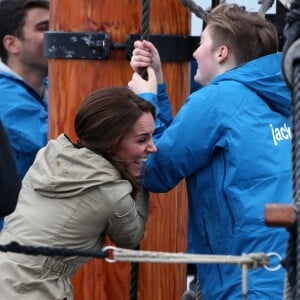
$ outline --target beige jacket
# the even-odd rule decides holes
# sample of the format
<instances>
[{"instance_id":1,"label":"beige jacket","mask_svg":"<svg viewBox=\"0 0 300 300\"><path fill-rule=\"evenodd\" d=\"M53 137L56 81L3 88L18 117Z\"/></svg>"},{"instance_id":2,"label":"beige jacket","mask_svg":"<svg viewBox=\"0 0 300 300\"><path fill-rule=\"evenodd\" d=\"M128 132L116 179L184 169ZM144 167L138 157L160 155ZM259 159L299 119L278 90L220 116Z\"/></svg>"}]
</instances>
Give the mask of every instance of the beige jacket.
<instances>
[{"instance_id":1,"label":"beige jacket","mask_svg":"<svg viewBox=\"0 0 300 300\"><path fill-rule=\"evenodd\" d=\"M103 246L106 234L118 247L132 248L138 245L143 236L148 213L148 193L144 191L139 192L136 202L131 196L132 187L129 182L120 178L120 174L106 159L85 148L77 149L67 140L65 136L61 135L55 140L51 140L46 147L40 150L34 163L23 180L22 187L15 212L5 219L5 226L0 237L0 244L6 244L13 240L25 245L56 247L62 247L70 249L87 249L94 248L99 249ZM73 299L71 279L80 265L86 262L88 258L76 257L62 257L56 258L0 252L0 300L38 300Z\"/></svg>"}]
</instances>

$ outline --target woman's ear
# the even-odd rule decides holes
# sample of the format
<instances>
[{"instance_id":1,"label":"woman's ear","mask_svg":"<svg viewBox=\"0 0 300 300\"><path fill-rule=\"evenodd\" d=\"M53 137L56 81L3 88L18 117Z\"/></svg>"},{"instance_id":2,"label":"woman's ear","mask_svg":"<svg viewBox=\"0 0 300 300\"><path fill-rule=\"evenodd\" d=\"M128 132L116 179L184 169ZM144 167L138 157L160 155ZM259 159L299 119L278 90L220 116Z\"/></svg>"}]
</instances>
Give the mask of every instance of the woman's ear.
<instances>
[{"instance_id":1,"label":"woman's ear","mask_svg":"<svg viewBox=\"0 0 300 300\"><path fill-rule=\"evenodd\" d=\"M3 39L3 43L4 47L8 53L10 53L15 54L19 52L19 38L13 35L5 35Z\"/></svg>"}]
</instances>

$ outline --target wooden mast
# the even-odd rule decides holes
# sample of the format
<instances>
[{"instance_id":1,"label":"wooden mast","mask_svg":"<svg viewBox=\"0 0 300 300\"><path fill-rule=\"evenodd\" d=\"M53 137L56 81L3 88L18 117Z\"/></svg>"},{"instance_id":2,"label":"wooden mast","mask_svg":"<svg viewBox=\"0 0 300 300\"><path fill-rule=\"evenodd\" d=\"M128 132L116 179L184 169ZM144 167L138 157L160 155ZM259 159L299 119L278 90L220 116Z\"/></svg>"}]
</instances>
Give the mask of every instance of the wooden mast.
<instances>
[{"instance_id":1,"label":"wooden mast","mask_svg":"<svg viewBox=\"0 0 300 300\"><path fill-rule=\"evenodd\" d=\"M111 50L109 60L65 59L53 58L49 59L49 78L50 82L49 101L49 138L54 138L63 132L67 133L75 139L73 124L75 112L83 99L94 90L106 86L126 86L131 77L132 73L124 50ZM111 43L125 43L127 34L141 34L141 1L135 0L50 0L50 30L56 32L105 32L109 34ZM146 250L176 252L186 252L187 204L185 187L183 182L167 194L151 194L150 213L144 240L141 244L141 249ZM123 263L109 264L102 260L93 259L88 263L79 269L73 280L75 300L125 300L129 298L130 263ZM144 300L180 300L183 292L186 288L186 266L182 264L157 264L141 263L139 267L138 298ZM150 34L188 35L190 27L190 15L187 9L177 0L152 0L150 7ZM174 114L179 109L189 92L190 81L189 68L189 63L163 63L164 78L168 84L168 90ZM175 48L169 51L177 51Z\"/></svg>"}]
</instances>

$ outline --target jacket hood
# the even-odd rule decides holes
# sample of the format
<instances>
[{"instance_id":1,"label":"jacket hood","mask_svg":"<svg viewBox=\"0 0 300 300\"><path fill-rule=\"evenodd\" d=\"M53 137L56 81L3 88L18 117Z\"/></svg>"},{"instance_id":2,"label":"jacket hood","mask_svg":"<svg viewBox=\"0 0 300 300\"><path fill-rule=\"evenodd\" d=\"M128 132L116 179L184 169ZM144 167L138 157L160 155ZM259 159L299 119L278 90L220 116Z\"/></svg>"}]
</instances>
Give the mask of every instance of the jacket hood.
<instances>
[{"instance_id":1,"label":"jacket hood","mask_svg":"<svg viewBox=\"0 0 300 300\"><path fill-rule=\"evenodd\" d=\"M85 148L76 149L73 145L64 135L60 135L57 139L49 141L47 145L38 152L35 162L29 170L24 179L25 182L28 181L35 191L44 196L51 198L67 198L77 196L106 182L110 182L120 178L119 172L105 159L101 156Z\"/></svg>"},{"instance_id":2,"label":"jacket hood","mask_svg":"<svg viewBox=\"0 0 300 300\"><path fill-rule=\"evenodd\" d=\"M2 89L11 89L12 87L12 82L16 83L15 84L15 85L24 87L31 95L39 101L47 108L48 104L48 77L45 78L43 83L44 85L44 93L42 96L38 94L36 90L26 83L22 77L11 69L11 68L2 62L0 60L0 75L1 85Z\"/></svg>"},{"instance_id":3,"label":"jacket hood","mask_svg":"<svg viewBox=\"0 0 300 300\"><path fill-rule=\"evenodd\" d=\"M6 76L18 79L23 81L22 77L20 76L16 73L10 68L7 65L0 61L0 72L5 73Z\"/></svg>"},{"instance_id":4,"label":"jacket hood","mask_svg":"<svg viewBox=\"0 0 300 300\"><path fill-rule=\"evenodd\" d=\"M283 79L281 69L281 64L282 54L280 53L267 55L251 61L229 71L215 78L212 83L225 80L233 80L241 83L245 85L250 89L255 91L270 107L286 116L290 116L291 112L291 96ZM274 88L275 84L276 82L276 87Z\"/></svg>"}]
</instances>

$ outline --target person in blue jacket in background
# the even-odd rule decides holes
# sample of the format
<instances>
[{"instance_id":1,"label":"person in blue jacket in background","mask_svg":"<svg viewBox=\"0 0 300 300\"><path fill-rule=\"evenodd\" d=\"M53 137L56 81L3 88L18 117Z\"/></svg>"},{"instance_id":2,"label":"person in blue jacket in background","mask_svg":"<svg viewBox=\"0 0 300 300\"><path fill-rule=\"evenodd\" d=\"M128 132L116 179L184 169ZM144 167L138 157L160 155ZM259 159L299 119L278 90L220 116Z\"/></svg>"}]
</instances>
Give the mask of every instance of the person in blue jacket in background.
<instances>
[{"instance_id":1,"label":"person in blue jacket in background","mask_svg":"<svg viewBox=\"0 0 300 300\"><path fill-rule=\"evenodd\" d=\"M47 140L48 123L47 102L47 84L48 64L47 60L43 55L43 45L44 33L49 27L49 2L45 0L1 0L0 5L0 55L1 59L0 66L0 118L7 133L14 151L18 170L21 178L23 178L26 172L33 162L37 151L46 144Z\"/></svg>"},{"instance_id":2,"label":"person in blue jacket in background","mask_svg":"<svg viewBox=\"0 0 300 300\"><path fill-rule=\"evenodd\" d=\"M162 118L166 110L166 86L163 79L159 54L154 45L148 41L136 41L131 62L134 73L127 86L157 106L156 124L159 128L156 138L157 153L149 155L146 165L147 176L143 184L149 191L160 193L167 192L176 186L182 179L186 180L189 204L189 232L192 238L192 248L195 253L217 255L238 255L261 252L266 253L275 252L284 257L289 233L285 229L267 227L264 223L264 208L267 203L291 203L291 114L290 110L291 98L290 93L283 80L281 72L281 55L278 51L278 36L275 28L269 21L234 4L220 4L213 9L208 16L207 25L202 33L199 46L193 55L198 64L195 80L203 87L190 95L173 120ZM240 266L229 264L197 264L197 273L202 294L204 300L242 299L242 275ZM285 270L281 269L273 273L261 267L248 272L248 299L283 300ZM144 80L138 73L138 68L147 67L148 80ZM281 263L273 257L269 263L273 266Z\"/></svg>"},{"instance_id":3,"label":"person in blue jacket in background","mask_svg":"<svg viewBox=\"0 0 300 300\"><path fill-rule=\"evenodd\" d=\"M12 148L19 176L22 179L27 171L34 161L37 151L47 143L48 127L48 110L47 105L48 83L47 79L48 71L48 64L47 60L43 55L44 33L49 27L49 0L2 0L0 3L0 58L0 119L7 134ZM2 220L0 220L0 231L2 227Z\"/></svg>"}]
</instances>

